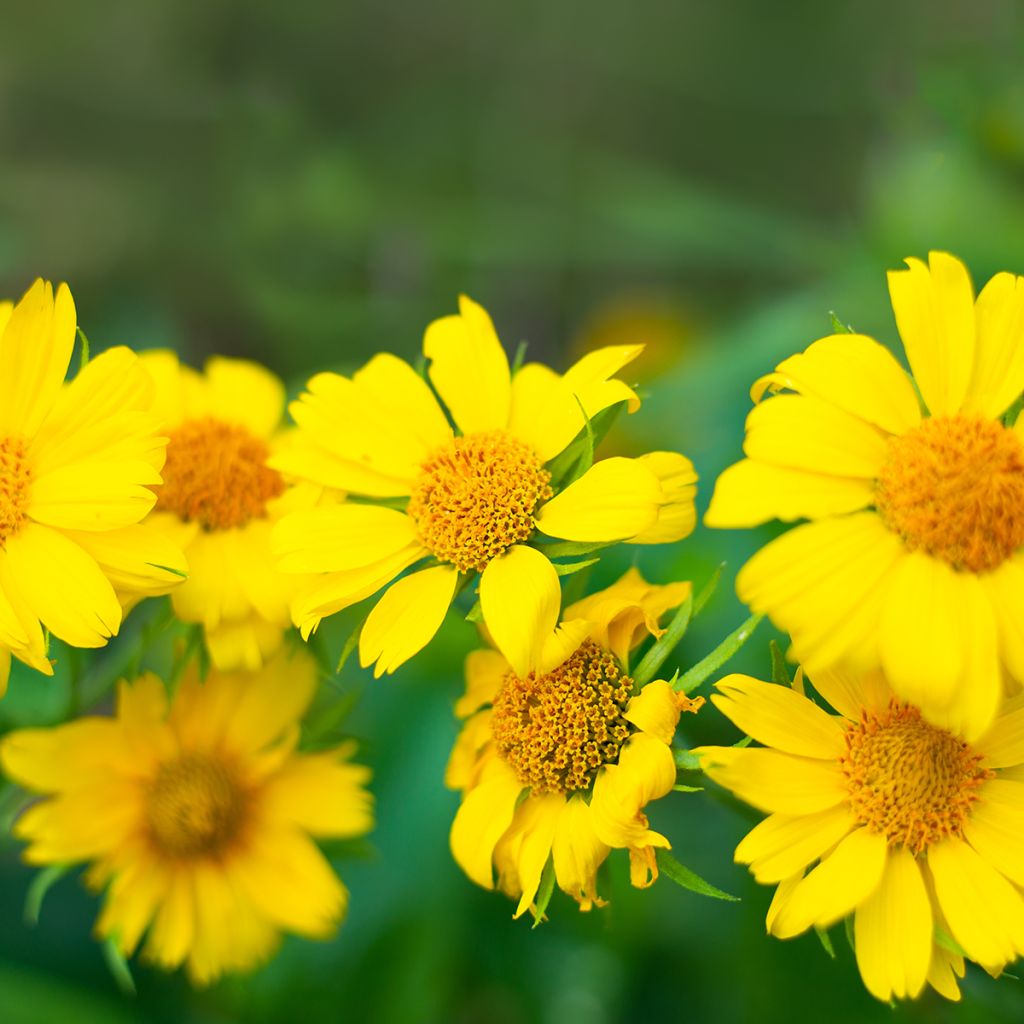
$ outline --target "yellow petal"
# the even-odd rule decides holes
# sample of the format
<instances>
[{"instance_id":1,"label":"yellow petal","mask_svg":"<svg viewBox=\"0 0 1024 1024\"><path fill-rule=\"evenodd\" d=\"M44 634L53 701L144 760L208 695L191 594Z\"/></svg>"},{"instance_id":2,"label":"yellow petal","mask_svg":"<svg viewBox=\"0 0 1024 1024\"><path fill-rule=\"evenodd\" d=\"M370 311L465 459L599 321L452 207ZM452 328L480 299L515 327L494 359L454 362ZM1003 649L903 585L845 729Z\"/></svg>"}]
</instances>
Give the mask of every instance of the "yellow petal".
<instances>
[{"instance_id":1,"label":"yellow petal","mask_svg":"<svg viewBox=\"0 0 1024 1024\"><path fill-rule=\"evenodd\" d=\"M788 904L794 892L804 876L804 871L800 872L785 880L778 886L774 894L766 916L766 930L769 935L774 934L774 925L779 915Z\"/></svg>"},{"instance_id":2,"label":"yellow petal","mask_svg":"<svg viewBox=\"0 0 1024 1024\"><path fill-rule=\"evenodd\" d=\"M183 961L192 945L196 929L196 906L191 874L187 869L179 867L169 873L167 890L158 908L146 945L146 955L157 964L166 969L174 969Z\"/></svg>"},{"instance_id":3,"label":"yellow petal","mask_svg":"<svg viewBox=\"0 0 1024 1024\"><path fill-rule=\"evenodd\" d=\"M500 688L509 669L509 663L499 652L487 649L472 651L465 659L466 692L455 704L455 714L461 718L465 718L477 711L483 705L491 703Z\"/></svg>"},{"instance_id":4,"label":"yellow petal","mask_svg":"<svg viewBox=\"0 0 1024 1024\"><path fill-rule=\"evenodd\" d=\"M905 260L909 269L888 272L890 295L898 329L912 370L926 404L932 415L954 414L961 409L970 383L975 355L975 321L973 287L963 263L946 253L930 252L928 266L916 259Z\"/></svg>"},{"instance_id":5,"label":"yellow petal","mask_svg":"<svg viewBox=\"0 0 1024 1024\"><path fill-rule=\"evenodd\" d=\"M828 856L796 886L787 903L773 923L772 933L779 938L788 938L802 933L813 925L824 928L829 927L851 912L871 896L880 883L887 860L887 842L883 836L862 828L848 834Z\"/></svg>"},{"instance_id":6,"label":"yellow petal","mask_svg":"<svg viewBox=\"0 0 1024 1024\"><path fill-rule=\"evenodd\" d=\"M1019 342L1024 335L1024 278L1005 272L994 276L982 290L975 304L976 328L976 345L975 360L964 408L966 413L976 413L989 418L999 417L1024 390L1024 346Z\"/></svg>"},{"instance_id":7,"label":"yellow petal","mask_svg":"<svg viewBox=\"0 0 1024 1024\"><path fill-rule=\"evenodd\" d=\"M764 745L806 757L826 759L838 758L845 751L844 731L838 721L789 687L765 683L747 676L733 674L715 684L722 696L715 695L711 698L716 707L742 731Z\"/></svg>"},{"instance_id":8,"label":"yellow petal","mask_svg":"<svg viewBox=\"0 0 1024 1024\"><path fill-rule=\"evenodd\" d=\"M666 681L655 680L645 686L640 693L630 699L623 717L642 731L667 744L672 743L680 715L680 709L676 694Z\"/></svg>"},{"instance_id":9,"label":"yellow petal","mask_svg":"<svg viewBox=\"0 0 1024 1024\"><path fill-rule=\"evenodd\" d=\"M906 374L889 350L870 337L857 334L838 334L818 340L802 353L788 358L778 365L777 370L783 386L830 403L847 412L892 434L903 434L917 426L921 417L917 396Z\"/></svg>"},{"instance_id":10,"label":"yellow petal","mask_svg":"<svg viewBox=\"0 0 1024 1024\"><path fill-rule=\"evenodd\" d=\"M430 379L463 434L504 428L508 425L511 402L511 381L508 361L489 316L483 308L465 296L459 296L460 314L435 320L427 327L423 344L423 353L430 362L428 372Z\"/></svg>"},{"instance_id":11,"label":"yellow petal","mask_svg":"<svg viewBox=\"0 0 1024 1024\"><path fill-rule=\"evenodd\" d=\"M36 432L56 400L68 368L75 338L77 324L74 303L67 285L61 283L55 296L49 282L38 279L13 309L0 336L0 365L3 369L0 379L0 436L18 435L30 438Z\"/></svg>"},{"instance_id":12,"label":"yellow petal","mask_svg":"<svg viewBox=\"0 0 1024 1024\"><path fill-rule=\"evenodd\" d=\"M760 823L740 842L735 852L735 862L749 864L751 872L759 883L766 884L782 882L806 868L835 845L857 825L856 820L846 805L842 804L814 814L806 815L773 814Z\"/></svg>"},{"instance_id":13,"label":"yellow petal","mask_svg":"<svg viewBox=\"0 0 1024 1024\"><path fill-rule=\"evenodd\" d=\"M718 478L704 522L712 528L741 528L755 526L774 519L790 522L801 518L818 519L858 511L874 502L874 482L868 478L845 477L772 465L747 458L725 470Z\"/></svg>"},{"instance_id":14,"label":"yellow petal","mask_svg":"<svg viewBox=\"0 0 1024 1024\"><path fill-rule=\"evenodd\" d=\"M1010 558L995 570L982 577L982 582L988 593L996 619L999 635L999 647L1007 667L1016 680L1024 680L1024 607L1024 557L1018 554Z\"/></svg>"},{"instance_id":15,"label":"yellow petal","mask_svg":"<svg viewBox=\"0 0 1024 1024\"><path fill-rule=\"evenodd\" d=\"M837 669L817 669L810 681L819 694L837 711L846 718L855 721L859 720L863 710L882 712L887 706L892 696L892 692L882 673L876 670L857 674Z\"/></svg>"},{"instance_id":16,"label":"yellow petal","mask_svg":"<svg viewBox=\"0 0 1024 1024\"><path fill-rule=\"evenodd\" d=\"M928 865L934 882L937 899L953 937L968 956L990 971L998 971L1024 950L1024 903L1020 894L1007 879L964 842L952 838L928 848Z\"/></svg>"},{"instance_id":17,"label":"yellow petal","mask_svg":"<svg viewBox=\"0 0 1024 1024\"><path fill-rule=\"evenodd\" d=\"M654 524L628 539L628 543L641 544L673 543L689 535L696 525L696 512L694 501L697 490L697 475L690 460L677 452L657 451L640 456L637 460L652 470L662 485L663 500L657 511L657 518Z\"/></svg>"},{"instance_id":18,"label":"yellow petal","mask_svg":"<svg viewBox=\"0 0 1024 1024\"><path fill-rule=\"evenodd\" d=\"M640 355L645 346L635 345L606 346L588 353L579 359L564 375L564 379L574 393L583 400L591 395L591 390L607 384L621 384L621 382L609 380L613 375ZM631 390L627 389L629 397L629 413L635 412L640 407L640 400ZM622 400L627 395L627 391L620 391L619 396L614 401ZM588 408L588 415L593 415L592 410Z\"/></svg>"},{"instance_id":19,"label":"yellow petal","mask_svg":"<svg viewBox=\"0 0 1024 1024\"><path fill-rule=\"evenodd\" d=\"M426 646L440 627L453 600L459 577L458 571L452 566L437 566L414 573L395 582L377 603L364 624L359 641L360 663L364 667L374 664L374 678L394 671Z\"/></svg>"},{"instance_id":20,"label":"yellow petal","mask_svg":"<svg viewBox=\"0 0 1024 1024\"><path fill-rule=\"evenodd\" d=\"M294 573L332 572L358 569L391 557L401 550L417 542L415 527L409 517L400 511L368 504L347 503L321 506L289 513L275 524L271 536L271 547L282 571Z\"/></svg>"},{"instance_id":21,"label":"yellow petal","mask_svg":"<svg viewBox=\"0 0 1024 1024\"><path fill-rule=\"evenodd\" d=\"M983 764L989 768L1004 768L1024 763L1024 708L1019 707L997 717L991 727L973 746L984 755Z\"/></svg>"},{"instance_id":22,"label":"yellow petal","mask_svg":"<svg viewBox=\"0 0 1024 1024\"><path fill-rule=\"evenodd\" d=\"M596 463L585 473L543 506L536 517L537 529L550 536L582 542L609 542L634 537L657 522L658 512L665 499L659 480L652 470L639 460L614 457Z\"/></svg>"},{"instance_id":23,"label":"yellow petal","mask_svg":"<svg viewBox=\"0 0 1024 1024\"><path fill-rule=\"evenodd\" d=\"M374 497L401 497L409 495L412 483L410 476L398 477L372 470L360 463L344 458L312 441L300 433L295 442L274 452L267 461L268 466L288 476L338 490Z\"/></svg>"},{"instance_id":24,"label":"yellow petal","mask_svg":"<svg viewBox=\"0 0 1024 1024\"><path fill-rule=\"evenodd\" d=\"M246 360L213 357L206 362L204 370L211 399L218 418L240 424L259 437L267 439L278 429L284 413L285 389L279 378L260 364Z\"/></svg>"},{"instance_id":25,"label":"yellow petal","mask_svg":"<svg viewBox=\"0 0 1024 1024\"><path fill-rule=\"evenodd\" d=\"M935 943L933 944L932 957L927 977L927 983L945 998L955 1002L959 1001L961 997L956 978L963 978L965 971L964 959L956 954L952 953Z\"/></svg>"},{"instance_id":26,"label":"yellow petal","mask_svg":"<svg viewBox=\"0 0 1024 1024\"><path fill-rule=\"evenodd\" d=\"M531 796L521 802L517 808L511 824L499 845L505 845L511 838L514 853L516 890L520 896L514 917L518 918L532 905L538 889L543 871L550 855L557 825L566 803L565 796L552 792L543 796ZM500 864L500 856L496 849L495 861Z\"/></svg>"},{"instance_id":27,"label":"yellow petal","mask_svg":"<svg viewBox=\"0 0 1024 1024\"><path fill-rule=\"evenodd\" d=\"M66 536L92 557L119 594L161 595L179 584L188 571L187 562L181 549L147 519L145 523L104 531L67 531Z\"/></svg>"},{"instance_id":28,"label":"yellow petal","mask_svg":"<svg viewBox=\"0 0 1024 1024\"><path fill-rule=\"evenodd\" d=\"M693 751L700 757L703 770L718 783L731 790L742 799L763 811L790 814L811 814L829 809L846 800L847 794L845 778L836 763L799 757L770 749L725 747L704 747Z\"/></svg>"},{"instance_id":29,"label":"yellow petal","mask_svg":"<svg viewBox=\"0 0 1024 1024\"><path fill-rule=\"evenodd\" d=\"M488 709L473 715L466 721L455 741L446 766L444 781L446 786L451 789L467 790L475 787L486 764L486 752L492 740L492 712Z\"/></svg>"},{"instance_id":30,"label":"yellow petal","mask_svg":"<svg viewBox=\"0 0 1024 1024\"><path fill-rule=\"evenodd\" d=\"M589 910L595 904L602 905L596 887L598 870L610 851L610 847L599 839L594 829L589 806L581 795L577 794L568 798L557 825L552 846L552 855L556 878L561 889L580 903L581 910Z\"/></svg>"},{"instance_id":31,"label":"yellow petal","mask_svg":"<svg viewBox=\"0 0 1024 1024\"><path fill-rule=\"evenodd\" d=\"M766 612L781 629L791 633L798 654L809 670L846 661L864 668L877 663L878 628L890 574L904 554L903 543L884 526L876 512L865 512L798 526L768 544L745 565L737 577L737 593L755 612Z\"/></svg>"},{"instance_id":32,"label":"yellow petal","mask_svg":"<svg viewBox=\"0 0 1024 1024\"><path fill-rule=\"evenodd\" d=\"M862 979L869 992L884 1003L896 998L917 998L924 986L932 956L933 922L929 897L916 860L905 847L897 847L889 852L880 886L856 909L855 924L856 956Z\"/></svg>"},{"instance_id":33,"label":"yellow petal","mask_svg":"<svg viewBox=\"0 0 1024 1024\"><path fill-rule=\"evenodd\" d=\"M119 631L122 611L113 589L95 561L81 548L55 530L36 524L27 524L6 540L7 562L26 604L52 633L73 646L100 647Z\"/></svg>"},{"instance_id":34,"label":"yellow petal","mask_svg":"<svg viewBox=\"0 0 1024 1024\"><path fill-rule=\"evenodd\" d=\"M886 435L877 428L829 403L808 396L787 394L775 397L755 407L748 416L743 450L747 458L784 467L839 477L876 478L886 458Z\"/></svg>"},{"instance_id":35,"label":"yellow petal","mask_svg":"<svg viewBox=\"0 0 1024 1024\"><path fill-rule=\"evenodd\" d=\"M515 545L487 566L481 577L479 592L484 621L495 645L508 661L517 676L524 679L540 662L545 644L557 627L561 598L561 592L557 574L549 560L537 550L523 545Z\"/></svg>"},{"instance_id":36,"label":"yellow petal","mask_svg":"<svg viewBox=\"0 0 1024 1024\"><path fill-rule=\"evenodd\" d=\"M496 844L511 822L522 785L507 764L498 758L490 762L478 786L465 795L453 822L450 835L451 851L456 861L471 880L488 889L493 888L492 856Z\"/></svg>"},{"instance_id":37,"label":"yellow petal","mask_svg":"<svg viewBox=\"0 0 1024 1024\"><path fill-rule=\"evenodd\" d=\"M113 938L124 956L131 956L143 934L166 896L168 882L166 871L159 865L140 856L115 876L107 892L102 911L96 923L97 935Z\"/></svg>"}]
</instances>

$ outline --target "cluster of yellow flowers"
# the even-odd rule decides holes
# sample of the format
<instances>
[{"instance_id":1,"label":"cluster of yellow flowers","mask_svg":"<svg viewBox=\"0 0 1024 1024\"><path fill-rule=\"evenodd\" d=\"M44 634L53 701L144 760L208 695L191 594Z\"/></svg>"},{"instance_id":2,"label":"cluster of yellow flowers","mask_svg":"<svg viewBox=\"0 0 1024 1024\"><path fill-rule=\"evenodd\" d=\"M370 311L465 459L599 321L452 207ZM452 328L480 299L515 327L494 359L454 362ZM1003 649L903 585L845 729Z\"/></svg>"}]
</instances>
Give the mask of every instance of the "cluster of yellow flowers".
<instances>
[{"instance_id":1,"label":"cluster of yellow flowers","mask_svg":"<svg viewBox=\"0 0 1024 1024\"><path fill-rule=\"evenodd\" d=\"M372 605L354 636L362 667L390 674L428 645L455 604L479 627L484 644L466 657L466 691L454 707L463 723L444 780L463 795L451 829L451 852L468 877L543 919L556 884L585 910L602 905L600 870L614 848L628 851L632 884L645 889L660 873L707 895L724 895L680 865L644 810L695 767L768 815L735 850L759 882L779 885L766 924L781 939L846 920L864 983L877 998L916 997L927 984L954 1000L968 958L995 975L1024 951L1024 430L1015 420L1024 383L1024 279L998 274L975 299L965 267L942 252L890 275L891 297L913 378L878 341L846 331L821 339L754 384L743 459L719 477L705 522L723 529L809 519L768 544L738 573L737 590L756 616L689 673L657 676L706 598L685 582L650 584L636 570L563 608L562 579L590 566L610 544L672 544L693 532L697 475L684 455L666 451L594 461L594 448L618 411L636 412L641 400L618 375L639 353L637 345L600 348L560 375L539 363L511 366L487 312L468 299L425 331L425 374L393 355L379 354L350 377L320 372L288 408L295 427L284 426L285 387L271 372L246 361L213 358L199 374L165 351L106 350L66 382L78 325L69 289L38 281L17 305L0 305L0 676L5 686L11 657L50 675L49 636L83 649L105 646L140 600L163 596L199 642L181 646L172 671L120 681L113 713L9 733L0 743L2 770L34 799L13 826L32 865L88 865L85 882L105 895L96 930L122 958L136 951L201 983L264 962L284 931L328 937L346 913L347 892L315 840L361 837L374 823L368 769L352 762L353 743L315 750L299 731L325 674L305 645L322 621L364 601ZM791 637L796 679L723 678L711 700L748 737L733 747L677 748L679 718L705 702L689 695L739 647L763 613Z\"/></svg>"}]
</instances>

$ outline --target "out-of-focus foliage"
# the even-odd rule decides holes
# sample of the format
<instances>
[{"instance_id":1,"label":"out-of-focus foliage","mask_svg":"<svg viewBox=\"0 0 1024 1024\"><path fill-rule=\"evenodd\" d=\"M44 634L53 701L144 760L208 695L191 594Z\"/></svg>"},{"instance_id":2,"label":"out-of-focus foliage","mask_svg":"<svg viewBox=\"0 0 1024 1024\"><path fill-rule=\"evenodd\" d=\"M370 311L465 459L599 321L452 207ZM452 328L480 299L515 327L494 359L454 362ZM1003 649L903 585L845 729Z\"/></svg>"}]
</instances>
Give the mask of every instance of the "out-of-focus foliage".
<instances>
[{"instance_id":1,"label":"out-of-focus foliage","mask_svg":"<svg viewBox=\"0 0 1024 1024\"><path fill-rule=\"evenodd\" d=\"M675 446L695 459L705 507L714 475L739 456L749 383L779 358L830 332L829 312L886 341L895 339L883 270L933 246L957 252L980 281L1001 268L1024 272L1024 89L1022 12L1009 0L837 4L532 2L511 5L374 3L99 3L9 5L0 37L0 284L15 297L37 273L70 280L91 344L172 345L194 362L213 352L260 358L297 385L316 368L350 369L381 347L412 356L428 320L454 309L459 290L487 304L510 351L521 339L558 366L588 345L651 338L639 375L648 398L638 416L621 422L614 442L622 451ZM333 686L360 699L341 728L366 738L362 758L374 767L380 822L370 847L345 851L352 913L334 943L289 942L267 970L196 995L179 979L137 970L138 998L122 1000L88 931L97 905L71 877L55 884L33 929L20 924L29 874L9 839L0 848L0 1019L4 1021L408 1021L521 1022L891 1020L863 991L840 929L831 961L813 936L782 944L764 937L767 896L730 857L751 819L704 791L661 801L653 825L670 837L681 860L744 902L710 904L667 883L638 894L617 876L612 907L583 916L557 892L543 928L511 921L512 905L467 883L447 854L447 831L457 800L440 781L456 723L450 708L461 686L452 669L475 639L472 625L452 620L434 645L393 678L370 683L351 660ZM679 650L684 670L746 617L731 591L736 568L764 537L701 530L673 550L641 549L638 562L649 579L705 578L727 560L722 586ZM1018 982L970 973L958 1008L931 998L897 1012L908 1021L1019 1021L1024 999ZM2 726L58 721L76 698L67 659L52 682L18 671L0 708ZM711 707L684 725L695 740L730 743L736 736ZM770 676L769 630L764 626L731 666ZM336 663L347 632L338 622L320 640ZM626 552L602 565L601 585L629 564ZM114 647L100 662L119 671Z\"/></svg>"}]
</instances>

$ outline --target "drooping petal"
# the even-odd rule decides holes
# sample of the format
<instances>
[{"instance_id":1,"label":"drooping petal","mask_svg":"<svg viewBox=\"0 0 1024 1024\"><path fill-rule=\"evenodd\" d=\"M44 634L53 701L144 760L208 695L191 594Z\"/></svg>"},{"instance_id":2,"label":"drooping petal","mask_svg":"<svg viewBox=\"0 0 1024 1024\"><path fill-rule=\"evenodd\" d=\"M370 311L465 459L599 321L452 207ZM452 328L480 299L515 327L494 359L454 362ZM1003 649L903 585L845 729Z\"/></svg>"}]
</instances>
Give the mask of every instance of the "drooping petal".
<instances>
[{"instance_id":1,"label":"drooping petal","mask_svg":"<svg viewBox=\"0 0 1024 1024\"><path fill-rule=\"evenodd\" d=\"M544 868L550 855L557 826L566 802L565 797L557 792L540 796L531 796L521 802L517 808L511 824L495 849L494 859L500 873L504 874L502 862L506 859L511 859L514 887L508 890L511 896L519 895L519 901L513 917L518 918L531 906L538 890Z\"/></svg>"},{"instance_id":2,"label":"drooping petal","mask_svg":"<svg viewBox=\"0 0 1024 1024\"><path fill-rule=\"evenodd\" d=\"M435 566L412 574L395 582L379 600L369 615L361 631L359 644L360 664L364 667L374 664L374 678L394 671L426 646L440 627L453 600L459 577L458 570L452 566Z\"/></svg>"},{"instance_id":3,"label":"drooping petal","mask_svg":"<svg viewBox=\"0 0 1024 1024\"><path fill-rule=\"evenodd\" d=\"M493 759L489 764L479 784L465 795L453 821L450 836L451 851L456 861L471 880L488 889L493 888L492 856L496 844L511 822L522 785L510 767L502 759Z\"/></svg>"},{"instance_id":4,"label":"drooping petal","mask_svg":"<svg viewBox=\"0 0 1024 1024\"><path fill-rule=\"evenodd\" d=\"M492 702L509 670L509 663L499 652L488 649L477 649L467 655L465 662L466 693L456 702L454 710L458 717L465 718L472 714L482 706Z\"/></svg>"},{"instance_id":5,"label":"drooping petal","mask_svg":"<svg viewBox=\"0 0 1024 1024\"><path fill-rule=\"evenodd\" d=\"M662 502L657 511L657 518L653 524L626 541L633 544L650 544L673 543L689 535L696 525L696 512L694 501L697 490L697 475L690 460L677 452L657 451L644 454L637 459L651 470L660 482L663 493Z\"/></svg>"},{"instance_id":6,"label":"drooping petal","mask_svg":"<svg viewBox=\"0 0 1024 1024\"><path fill-rule=\"evenodd\" d=\"M742 528L755 526L774 519L790 522L800 519L820 519L858 511L874 502L874 482L866 477L844 477L774 465L746 458L725 470L717 479L712 499L704 520L706 525L715 528Z\"/></svg>"},{"instance_id":7,"label":"drooping petal","mask_svg":"<svg viewBox=\"0 0 1024 1024\"><path fill-rule=\"evenodd\" d=\"M672 744L680 715L680 708L677 695L669 684L662 680L655 680L645 686L640 693L630 699L623 717L642 731L667 744Z\"/></svg>"},{"instance_id":8,"label":"drooping petal","mask_svg":"<svg viewBox=\"0 0 1024 1024\"><path fill-rule=\"evenodd\" d=\"M999 417L1024 390L1024 346L1020 343L1024 335L1024 278L1004 272L994 276L982 290L975 304L976 328L976 348L974 365L963 412L974 413L990 418Z\"/></svg>"},{"instance_id":9,"label":"drooping petal","mask_svg":"<svg viewBox=\"0 0 1024 1024\"><path fill-rule=\"evenodd\" d=\"M594 829L589 806L581 795L575 794L568 799L557 825L552 847L553 862L557 881L561 889L580 903L580 910L589 910L595 904L602 906L603 902L597 895L596 884L598 870L610 851L610 847L599 839Z\"/></svg>"},{"instance_id":10,"label":"drooping petal","mask_svg":"<svg viewBox=\"0 0 1024 1024\"><path fill-rule=\"evenodd\" d=\"M930 901L916 860L904 846L889 851L880 885L855 911L855 937L857 962L864 984L875 997L885 1002L894 998L916 998L924 987L932 955L933 923Z\"/></svg>"},{"instance_id":11,"label":"drooping petal","mask_svg":"<svg viewBox=\"0 0 1024 1024\"><path fill-rule=\"evenodd\" d=\"M763 884L778 883L805 869L834 846L856 826L856 819L844 803L814 814L802 815L772 814L756 826L738 845L735 852L735 862L748 864L756 880Z\"/></svg>"},{"instance_id":12,"label":"drooping petal","mask_svg":"<svg viewBox=\"0 0 1024 1024\"><path fill-rule=\"evenodd\" d=\"M483 308L465 296L459 296L460 314L435 320L427 327L423 344L424 355L430 360L428 372L431 381L464 434L504 428L508 425L511 402L511 379L508 361L489 316Z\"/></svg>"},{"instance_id":13,"label":"drooping petal","mask_svg":"<svg viewBox=\"0 0 1024 1024\"><path fill-rule=\"evenodd\" d=\"M961 262L945 252L930 252L928 265L917 259L906 259L908 269L888 272L890 295L897 325L912 370L925 402L933 416L956 413L962 408L971 379L975 356L975 319L973 290L967 270Z\"/></svg>"},{"instance_id":14,"label":"drooping petal","mask_svg":"<svg viewBox=\"0 0 1024 1024\"><path fill-rule=\"evenodd\" d=\"M596 462L587 472L542 506L536 517L537 529L550 536L581 542L610 542L634 537L657 522L658 512L664 502L664 493L656 474L640 460L615 457Z\"/></svg>"}]
</instances>

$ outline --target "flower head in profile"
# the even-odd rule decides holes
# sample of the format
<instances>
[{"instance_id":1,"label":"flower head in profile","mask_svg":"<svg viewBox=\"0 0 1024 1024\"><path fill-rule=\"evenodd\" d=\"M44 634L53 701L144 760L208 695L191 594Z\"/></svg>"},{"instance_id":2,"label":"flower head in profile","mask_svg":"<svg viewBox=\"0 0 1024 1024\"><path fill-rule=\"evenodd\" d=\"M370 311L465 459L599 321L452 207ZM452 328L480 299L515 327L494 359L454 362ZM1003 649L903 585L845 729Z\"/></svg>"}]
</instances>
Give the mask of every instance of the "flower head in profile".
<instances>
[{"instance_id":1,"label":"flower head in profile","mask_svg":"<svg viewBox=\"0 0 1024 1024\"><path fill-rule=\"evenodd\" d=\"M159 435L160 420L151 412L152 384L135 355L126 348L112 348L91 360L70 383L64 384L76 338L76 311L69 288L38 280L17 304L0 303L0 693L6 684L11 654L42 672L52 674L43 628L74 647L102 647L119 629L123 617L119 595L155 593L177 582L186 567L181 552L167 538L139 526L156 499L149 487L159 483L166 439Z\"/></svg>"},{"instance_id":2,"label":"flower head in profile","mask_svg":"<svg viewBox=\"0 0 1024 1024\"><path fill-rule=\"evenodd\" d=\"M369 771L350 762L351 746L310 754L296 751L300 720L313 697L317 676L311 658L303 652L289 662L282 653L256 674L222 674L214 670L201 683L194 670L187 672L170 704L163 681L150 674L120 686L115 717L89 717L55 728L14 731L0 743L0 757L8 777L45 798L21 814L14 833L29 843L24 859L38 865L88 862L87 883L106 892L96 931L130 957L146 933L145 956L167 970L184 963L193 982L206 985L225 972L252 970L270 956L283 930L314 938L329 938L345 913L348 893L310 837L354 837L372 827L371 799L365 789Z\"/></svg>"},{"instance_id":3,"label":"flower head in profile","mask_svg":"<svg viewBox=\"0 0 1024 1024\"><path fill-rule=\"evenodd\" d=\"M299 580L280 573L270 551L270 533L275 522L285 513L320 501L320 488L291 485L266 462L279 437L284 407L284 386L274 375L254 362L212 357L201 374L181 364L171 351L153 351L140 356L156 385L156 405L169 438L162 482L149 524L175 539L186 552L190 576L170 595L176 616L184 622L201 624L212 663L223 670L258 669L278 648L290 622L288 599Z\"/></svg>"},{"instance_id":4,"label":"flower head in profile","mask_svg":"<svg viewBox=\"0 0 1024 1024\"><path fill-rule=\"evenodd\" d=\"M841 334L821 339L756 383L751 397L786 391L758 404L748 417L744 459L719 477L706 522L717 527L752 526L773 519L810 520L769 543L739 572L739 597L792 635L795 653L809 670L839 666L863 672L881 665L899 697L918 706L928 720L974 740L988 728L1000 705L1002 667L1024 682L1024 420L1009 424L1002 419L1024 389L1024 278L1001 272L975 298L966 268L948 253L932 252L928 264L915 260L889 275L890 295L913 381L885 347L863 334Z\"/></svg>"},{"instance_id":5,"label":"flower head in profile","mask_svg":"<svg viewBox=\"0 0 1024 1024\"><path fill-rule=\"evenodd\" d=\"M821 670L813 678L815 688L838 714L832 714L791 688L733 675L718 683L713 702L733 723L765 747L705 747L695 751L710 777L769 816L743 839L735 853L761 883L779 885L767 917L768 932L782 939L797 935L814 926L825 928L852 914L857 962L866 988L880 1000L917 997L927 983L949 999L958 999L965 955L995 975L1024 951L1024 860L1020 838L1024 832L1024 710L1019 699L1003 706L988 730L975 740L929 723L917 708L897 698L879 671L857 676Z\"/></svg>"},{"instance_id":6,"label":"flower head in profile","mask_svg":"<svg viewBox=\"0 0 1024 1024\"><path fill-rule=\"evenodd\" d=\"M670 747L682 709L696 712L703 700L691 701L660 679L636 689L620 657L652 632L658 632L657 617L689 596L690 584L648 585L634 570L612 587L566 610L568 615L591 614L587 632L567 658L547 671L519 676L499 652L487 648L470 653L466 663L467 689L455 710L466 721L451 755L445 782L464 794L449 837L454 858L473 881L493 889L495 868L499 888L518 901L517 918L533 904L549 858L559 886L586 910L603 903L597 892L597 871L614 847L629 850L633 885L644 888L658 876L654 850L670 848L668 839L650 828L643 807L672 791L677 771Z\"/></svg>"},{"instance_id":7,"label":"flower head in profile","mask_svg":"<svg viewBox=\"0 0 1024 1024\"><path fill-rule=\"evenodd\" d=\"M376 356L350 379L334 373L319 373L291 409L304 441L270 463L294 475L371 500L289 515L275 530L274 542L284 570L319 574L294 598L292 616L306 637L326 617L388 587L367 619L360 638L360 660L379 674L392 671L426 645L440 625L460 585L479 573L482 614L500 649L523 676L537 666L529 657L550 638L531 635L532 618L519 615L524 604L558 602L558 595L543 590L548 578L537 559L515 557L552 538L597 546L613 542L658 543L680 539L693 529L696 476L687 458L668 452L599 461L566 486L558 460L599 412L620 402L635 410L640 404L632 389L612 376L639 353L639 346L609 347L587 355L562 376L535 362L513 372L486 310L463 296L459 313L431 323L422 346L428 365L429 385L409 364L387 353Z\"/></svg>"}]
</instances>

